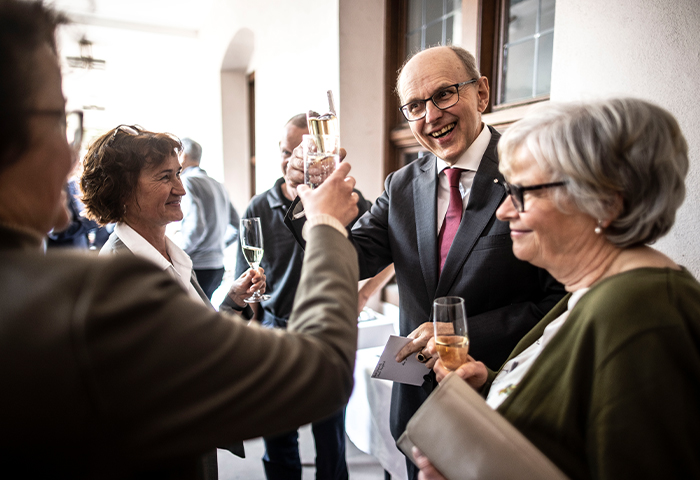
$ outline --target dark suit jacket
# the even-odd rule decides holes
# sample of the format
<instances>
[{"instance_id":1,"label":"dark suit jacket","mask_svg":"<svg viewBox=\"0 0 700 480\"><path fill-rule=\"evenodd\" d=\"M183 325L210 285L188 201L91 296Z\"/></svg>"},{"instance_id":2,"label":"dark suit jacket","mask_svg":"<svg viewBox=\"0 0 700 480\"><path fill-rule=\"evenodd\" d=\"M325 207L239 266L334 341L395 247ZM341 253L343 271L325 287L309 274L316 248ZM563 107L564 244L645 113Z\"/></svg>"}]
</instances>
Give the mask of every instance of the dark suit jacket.
<instances>
[{"instance_id":1,"label":"dark suit jacket","mask_svg":"<svg viewBox=\"0 0 700 480\"><path fill-rule=\"evenodd\" d=\"M435 157L430 154L387 176L385 190L368 213L361 218L352 229L352 239L358 253L361 278L371 277L393 262L395 267L400 300L400 334L406 336L425 322L430 322L433 299L451 295L464 297L468 321L471 355L493 369L498 368L521 338L550 310L565 293L562 286L546 272L514 257L508 224L496 219L495 212L505 197L502 176L499 172L496 146L500 135L490 126L492 137L474 179L467 207L441 276L439 272L439 248L437 240L437 177ZM392 434L397 438L404 431L406 423L435 387L432 372L422 388L396 383L392 394L391 420Z\"/></svg>"}]
</instances>

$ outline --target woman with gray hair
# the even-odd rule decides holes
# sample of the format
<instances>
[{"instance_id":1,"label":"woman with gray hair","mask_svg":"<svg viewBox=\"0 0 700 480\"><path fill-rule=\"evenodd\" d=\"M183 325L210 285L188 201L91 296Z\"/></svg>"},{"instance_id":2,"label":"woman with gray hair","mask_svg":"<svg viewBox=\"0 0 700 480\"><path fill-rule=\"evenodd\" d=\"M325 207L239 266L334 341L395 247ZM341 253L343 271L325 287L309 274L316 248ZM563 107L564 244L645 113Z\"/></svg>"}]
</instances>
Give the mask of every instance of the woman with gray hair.
<instances>
[{"instance_id":1,"label":"woman with gray hair","mask_svg":"<svg viewBox=\"0 0 700 480\"><path fill-rule=\"evenodd\" d=\"M481 362L469 361L455 372L484 395L488 404L504 416L571 478L700 478L700 309L700 285L688 271L660 252L648 246L669 231L685 195L684 179L688 171L687 144L674 117L662 108L638 99L614 99L590 104L554 104L537 111L512 126L499 142L500 169L507 180L504 186L509 197L497 211L498 219L509 222L515 256L547 270L571 292L520 342L499 372L489 371ZM426 457L415 451L423 480L442 478ZM434 368L440 382L449 372L439 360Z\"/></svg>"}]
</instances>

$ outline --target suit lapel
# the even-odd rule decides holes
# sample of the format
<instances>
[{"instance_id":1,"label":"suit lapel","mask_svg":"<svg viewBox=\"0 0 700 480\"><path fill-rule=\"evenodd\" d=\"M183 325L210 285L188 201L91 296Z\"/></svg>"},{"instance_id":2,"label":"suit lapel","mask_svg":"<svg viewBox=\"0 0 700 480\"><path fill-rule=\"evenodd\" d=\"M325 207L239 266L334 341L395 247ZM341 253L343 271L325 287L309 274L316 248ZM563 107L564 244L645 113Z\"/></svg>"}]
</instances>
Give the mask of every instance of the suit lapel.
<instances>
[{"instance_id":1,"label":"suit lapel","mask_svg":"<svg viewBox=\"0 0 700 480\"><path fill-rule=\"evenodd\" d=\"M505 191L501 184L504 179L498 170L498 162L496 150L496 145L501 135L491 128L491 140L474 178L468 203L458 230L445 262L443 270L440 276L435 295L437 297L446 295L452 286L479 238L500 205L505 195Z\"/></svg>"},{"instance_id":2,"label":"suit lapel","mask_svg":"<svg viewBox=\"0 0 700 480\"><path fill-rule=\"evenodd\" d=\"M430 297L434 294L437 283L438 273L437 250L437 222L436 218L437 206L437 186L436 163L434 155L430 155L421 167L422 173L413 180L413 200L419 261L427 292Z\"/></svg>"}]
</instances>

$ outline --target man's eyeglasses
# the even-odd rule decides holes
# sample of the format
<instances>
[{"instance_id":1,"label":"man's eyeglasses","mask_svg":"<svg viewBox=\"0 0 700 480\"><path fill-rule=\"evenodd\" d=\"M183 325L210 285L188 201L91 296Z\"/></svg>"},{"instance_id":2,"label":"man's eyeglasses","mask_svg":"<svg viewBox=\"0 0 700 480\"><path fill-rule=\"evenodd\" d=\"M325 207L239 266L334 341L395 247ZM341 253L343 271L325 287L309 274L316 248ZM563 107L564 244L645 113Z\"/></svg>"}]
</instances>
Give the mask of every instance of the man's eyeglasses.
<instances>
[{"instance_id":1,"label":"man's eyeglasses","mask_svg":"<svg viewBox=\"0 0 700 480\"><path fill-rule=\"evenodd\" d=\"M507 182L502 182L506 192L510 197L513 204L517 211L521 213L525 211L524 198L524 194L526 191L530 191L550 188L562 186L566 185L567 181L556 182L527 186L511 184Z\"/></svg>"},{"instance_id":2,"label":"man's eyeglasses","mask_svg":"<svg viewBox=\"0 0 700 480\"><path fill-rule=\"evenodd\" d=\"M465 85L477 82L479 79L471 79L471 80L444 87L438 91L429 98L422 100L414 100L400 107L400 110L406 119L410 122L419 120L425 117L427 111L426 102L431 101L439 110L444 110L453 106L459 101L459 88Z\"/></svg>"},{"instance_id":3,"label":"man's eyeglasses","mask_svg":"<svg viewBox=\"0 0 700 480\"><path fill-rule=\"evenodd\" d=\"M79 152L82 143L83 135L83 111L71 111L67 112L62 109L57 109L55 110L30 110L29 114L55 116L59 118L61 123L61 127L66 136L66 141L75 152Z\"/></svg>"}]
</instances>

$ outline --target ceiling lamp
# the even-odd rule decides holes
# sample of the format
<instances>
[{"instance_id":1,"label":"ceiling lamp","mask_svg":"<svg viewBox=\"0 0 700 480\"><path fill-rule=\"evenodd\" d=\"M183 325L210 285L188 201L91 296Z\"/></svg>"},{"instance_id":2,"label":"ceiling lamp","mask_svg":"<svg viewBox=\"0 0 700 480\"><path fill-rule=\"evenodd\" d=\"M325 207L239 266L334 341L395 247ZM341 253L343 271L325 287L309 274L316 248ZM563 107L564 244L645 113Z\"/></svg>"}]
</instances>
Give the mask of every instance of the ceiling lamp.
<instances>
[{"instance_id":1,"label":"ceiling lamp","mask_svg":"<svg viewBox=\"0 0 700 480\"><path fill-rule=\"evenodd\" d=\"M92 69L104 69L106 64L105 60L95 59L92 55L92 42L88 40L84 36L79 40L80 50L80 57L72 56L67 56L66 58L69 66L73 68Z\"/></svg>"}]
</instances>

